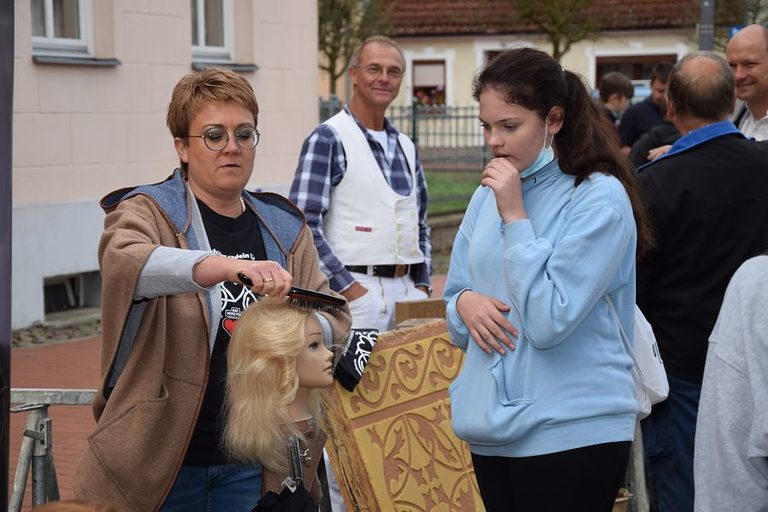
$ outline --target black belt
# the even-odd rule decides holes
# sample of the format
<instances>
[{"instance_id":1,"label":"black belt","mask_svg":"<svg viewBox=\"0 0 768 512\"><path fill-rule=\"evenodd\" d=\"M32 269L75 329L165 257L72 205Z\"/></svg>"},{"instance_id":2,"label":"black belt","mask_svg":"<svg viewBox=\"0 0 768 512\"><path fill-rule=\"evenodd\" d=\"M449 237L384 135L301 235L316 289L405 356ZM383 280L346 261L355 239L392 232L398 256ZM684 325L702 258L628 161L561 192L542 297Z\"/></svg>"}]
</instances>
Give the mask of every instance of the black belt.
<instances>
[{"instance_id":1,"label":"black belt","mask_svg":"<svg viewBox=\"0 0 768 512\"><path fill-rule=\"evenodd\" d=\"M365 274L371 276L392 278L406 276L409 272L412 265L371 265L367 266L362 265L358 266L346 266L345 268L350 271Z\"/></svg>"}]
</instances>

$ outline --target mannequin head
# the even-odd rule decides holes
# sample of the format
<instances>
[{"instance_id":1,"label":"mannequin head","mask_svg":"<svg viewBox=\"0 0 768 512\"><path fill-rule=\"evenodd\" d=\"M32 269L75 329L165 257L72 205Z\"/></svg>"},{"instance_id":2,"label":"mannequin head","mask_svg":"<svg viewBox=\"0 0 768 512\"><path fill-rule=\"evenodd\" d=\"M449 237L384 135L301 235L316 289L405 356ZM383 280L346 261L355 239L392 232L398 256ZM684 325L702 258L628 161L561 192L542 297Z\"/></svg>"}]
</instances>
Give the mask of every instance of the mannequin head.
<instances>
[{"instance_id":1,"label":"mannequin head","mask_svg":"<svg viewBox=\"0 0 768 512\"><path fill-rule=\"evenodd\" d=\"M315 313L297 309L281 299L266 297L249 307L239 319L228 349L226 416L224 439L229 452L235 459L246 461L258 460L267 467L273 469L284 469L286 465L285 439L291 434L301 434L292 423L313 416L318 422L322 421L322 389L334 384L331 368L333 354L326 348L322 329Z\"/></svg>"},{"instance_id":2,"label":"mannequin head","mask_svg":"<svg viewBox=\"0 0 768 512\"><path fill-rule=\"evenodd\" d=\"M333 384L333 353L326 346L322 328L320 322L315 314L310 314L304 322L304 342L296 360L296 373L298 378L299 390L305 389L326 388Z\"/></svg>"}]
</instances>

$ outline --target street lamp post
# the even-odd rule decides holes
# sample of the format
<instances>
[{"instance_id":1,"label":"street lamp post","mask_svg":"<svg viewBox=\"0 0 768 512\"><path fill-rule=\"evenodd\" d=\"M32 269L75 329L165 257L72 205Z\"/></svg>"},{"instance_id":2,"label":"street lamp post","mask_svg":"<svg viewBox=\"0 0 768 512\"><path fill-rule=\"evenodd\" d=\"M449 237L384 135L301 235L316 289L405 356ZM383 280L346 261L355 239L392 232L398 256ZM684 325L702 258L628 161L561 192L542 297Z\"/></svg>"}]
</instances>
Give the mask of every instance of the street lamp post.
<instances>
[{"instance_id":1,"label":"street lamp post","mask_svg":"<svg viewBox=\"0 0 768 512\"><path fill-rule=\"evenodd\" d=\"M701 12L698 30L699 34L699 50L712 51L714 48L714 22L715 0L700 0Z\"/></svg>"},{"instance_id":2,"label":"street lamp post","mask_svg":"<svg viewBox=\"0 0 768 512\"><path fill-rule=\"evenodd\" d=\"M8 502L8 485L10 385L11 283L11 262L12 164L11 152L12 147L13 77L14 49L14 2L1 1L0 6L0 509Z\"/></svg>"}]
</instances>

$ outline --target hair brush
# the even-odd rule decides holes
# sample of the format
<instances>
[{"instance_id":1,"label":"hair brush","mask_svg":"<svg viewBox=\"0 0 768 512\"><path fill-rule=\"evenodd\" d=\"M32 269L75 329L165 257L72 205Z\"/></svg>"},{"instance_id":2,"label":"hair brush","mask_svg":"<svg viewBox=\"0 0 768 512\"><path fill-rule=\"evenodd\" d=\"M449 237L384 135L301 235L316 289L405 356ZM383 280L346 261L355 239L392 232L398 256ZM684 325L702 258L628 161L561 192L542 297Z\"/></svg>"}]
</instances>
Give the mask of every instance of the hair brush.
<instances>
[{"instance_id":1,"label":"hair brush","mask_svg":"<svg viewBox=\"0 0 768 512\"><path fill-rule=\"evenodd\" d=\"M342 313L344 306L348 303L345 299L324 293L297 287L292 287L287 294L287 299L288 303L295 307L305 310L312 311L322 311L334 314ZM240 271L237 275L242 284L250 288L254 286L252 279Z\"/></svg>"}]
</instances>

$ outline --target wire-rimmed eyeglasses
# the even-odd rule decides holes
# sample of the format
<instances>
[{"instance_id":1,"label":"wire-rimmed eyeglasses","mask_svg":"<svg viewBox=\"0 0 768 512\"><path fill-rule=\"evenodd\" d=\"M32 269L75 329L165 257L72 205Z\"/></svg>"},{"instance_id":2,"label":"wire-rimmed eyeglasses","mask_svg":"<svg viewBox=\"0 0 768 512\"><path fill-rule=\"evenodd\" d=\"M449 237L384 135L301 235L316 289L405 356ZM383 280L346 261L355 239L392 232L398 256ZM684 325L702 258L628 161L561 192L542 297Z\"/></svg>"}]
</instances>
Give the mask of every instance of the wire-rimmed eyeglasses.
<instances>
[{"instance_id":1,"label":"wire-rimmed eyeglasses","mask_svg":"<svg viewBox=\"0 0 768 512\"><path fill-rule=\"evenodd\" d=\"M403 77L403 70L398 67L391 67L385 68L379 65L372 64L364 67L356 66L355 67L362 69L366 74L374 78L379 78L384 72L390 78L397 80Z\"/></svg>"},{"instance_id":2,"label":"wire-rimmed eyeglasses","mask_svg":"<svg viewBox=\"0 0 768 512\"><path fill-rule=\"evenodd\" d=\"M230 139L229 133L223 127L211 127L204 131L202 135L188 135L188 137L202 138L207 148L212 151L222 151L227 145ZM253 150L258 143L260 138L260 133L254 126L243 126L235 130L234 135L234 139L237 146L243 150Z\"/></svg>"}]
</instances>

